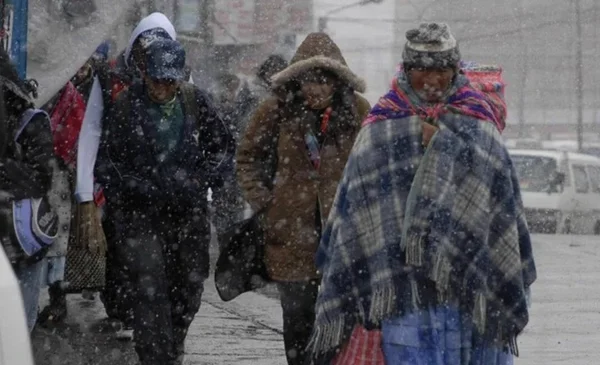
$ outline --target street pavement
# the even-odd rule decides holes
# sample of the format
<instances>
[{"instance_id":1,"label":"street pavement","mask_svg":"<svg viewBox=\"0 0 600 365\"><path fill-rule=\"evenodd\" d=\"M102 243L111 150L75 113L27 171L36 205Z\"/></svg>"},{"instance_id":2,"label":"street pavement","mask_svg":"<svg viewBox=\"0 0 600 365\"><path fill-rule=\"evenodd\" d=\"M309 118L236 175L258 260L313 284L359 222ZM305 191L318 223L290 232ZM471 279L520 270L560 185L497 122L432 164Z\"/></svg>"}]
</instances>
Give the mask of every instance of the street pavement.
<instances>
[{"instance_id":1,"label":"street pavement","mask_svg":"<svg viewBox=\"0 0 600 365\"><path fill-rule=\"evenodd\" d=\"M600 237L564 236L535 236L534 240L534 255L537 264L538 280L532 287L532 304L530 322L519 342L520 356L515 365L544 365L548 364L581 365L600 364Z\"/></svg>"},{"instance_id":2,"label":"street pavement","mask_svg":"<svg viewBox=\"0 0 600 365\"><path fill-rule=\"evenodd\" d=\"M535 235L534 240L534 250L538 271L538 279L532 289L531 321L525 332L519 339L520 357L515 361L515 365L588 365L600 363L600 238L572 236L549 236ZM257 365L284 365L285 361L281 331L282 326L281 309L276 299L276 292L269 288L258 293L247 293L230 302L224 303L219 299L212 280L207 280L202 307L191 326L186 345L186 365L248 364ZM114 365L124 365L135 364L135 356L130 343L119 342L113 339L114 330L102 320L105 316L101 303L87 301L78 296L69 296L69 319L63 328L48 330L38 329L34 335L33 347L37 365Z\"/></svg>"},{"instance_id":3,"label":"street pavement","mask_svg":"<svg viewBox=\"0 0 600 365\"><path fill-rule=\"evenodd\" d=\"M260 293L246 293L227 304L219 299L212 276L206 281L202 305L194 321L190 327L186 343L185 365L225 365L229 364L276 365L285 364L285 359L282 335L282 315L275 288L271 286L260 290ZM123 342L115 339L115 325L107 321L103 305L97 297L94 301L85 300L79 295L68 295L69 315L64 324L50 329L36 327L33 334L32 345L36 365L137 365L137 358L131 342ZM210 250L212 267L214 267L218 254L218 246L213 234ZM47 304L47 295L42 293L41 307Z\"/></svg>"}]
</instances>

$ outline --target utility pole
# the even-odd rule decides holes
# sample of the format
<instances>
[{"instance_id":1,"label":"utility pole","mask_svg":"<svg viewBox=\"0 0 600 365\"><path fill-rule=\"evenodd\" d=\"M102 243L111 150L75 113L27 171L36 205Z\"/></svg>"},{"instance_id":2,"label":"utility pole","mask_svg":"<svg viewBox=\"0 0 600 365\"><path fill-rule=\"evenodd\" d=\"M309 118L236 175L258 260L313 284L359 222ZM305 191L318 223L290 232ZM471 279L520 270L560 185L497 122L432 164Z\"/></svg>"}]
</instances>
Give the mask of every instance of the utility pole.
<instances>
[{"instance_id":1,"label":"utility pole","mask_svg":"<svg viewBox=\"0 0 600 365\"><path fill-rule=\"evenodd\" d=\"M328 18L333 14L338 13L347 9L353 8L357 6L361 6L371 4L379 4L384 0L360 0L358 2L342 6L334 9L326 13L318 18L318 32L325 32L327 28Z\"/></svg>"},{"instance_id":2,"label":"utility pole","mask_svg":"<svg viewBox=\"0 0 600 365\"><path fill-rule=\"evenodd\" d=\"M524 0L521 0L519 8L520 27L519 35L521 46L521 57L520 82L519 99L518 110L519 130L518 134L520 138L526 138L525 132L526 124L525 116L527 85L529 66L527 37L526 39L525 33Z\"/></svg>"},{"instance_id":3,"label":"utility pole","mask_svg":"<svg viewBox=\"0 0 600 365\"><path fill-rule=\"evenodd\" d=\"M576 38L577 36L576 45L577 49L576 54L576 87L577 109L577 133L578 149L581 153L583 145L583 111L584 103L583 96L584 98L583 87L583 67L582 34L581 9L581 5L579 0L573 0L575 3L576 27Z\"/></svg>"},{"instance_id":4,"label":"utility pole","mask_svg":"<svg viewBox=\"0 0 600 365\"><path fill-rule=\"evenodd\" d=\"M395 1L394 8L393 38L392 61L392 65L391 69L394 73L396 72L395 68L397 64L401 61L402 53L403 46L405 41L403 29L402 24L402 19L404 18L405 14L402 13L402 1ZM392 79L389 76L388 79Z\"/></svg>"}]
</instances>

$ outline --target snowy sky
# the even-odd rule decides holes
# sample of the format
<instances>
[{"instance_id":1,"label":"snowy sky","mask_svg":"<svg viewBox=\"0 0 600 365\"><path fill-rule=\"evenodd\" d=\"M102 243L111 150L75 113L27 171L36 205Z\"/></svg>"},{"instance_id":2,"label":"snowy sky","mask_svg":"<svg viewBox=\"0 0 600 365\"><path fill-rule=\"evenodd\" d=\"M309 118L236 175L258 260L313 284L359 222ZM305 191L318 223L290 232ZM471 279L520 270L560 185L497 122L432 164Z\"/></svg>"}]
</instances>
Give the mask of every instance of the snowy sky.
<instances>
[{"instance_id":1,"label":"snowy sky","mask_svg":"<svg viewBox=\"0 0 600 365\"><path fill-rule=\"evenodd\" d=\"M418 23L418 13L424 11L425 20L440 20L448 22L459 41L464 59L498 64L504 68L504 77L508 84L507 97L509 108L509 122L515 123L522 100L524 100L526 119L533 123L560 123L574 119L576 107L576 26L573 2L564 0L385 0L380 4L358 6L333 15L334 18L346 18L346 21L329 21L328 31L340 47L353 70L366 79L368 86L367 98L373 103L386 90L394 69L394 64L400 61L399 53L393 54L394 33L399 34L402 41L406 30ZM598 123L600 106L600 70L597 66L597 61L600 57L600 39L598 25L600 21L600 0L580 0L582 10L583 42L583 57L585 121ZM357 0L315 0L315 18L335 8L357 2ZM394 32L393 21L396 1L402 5L400 12L403 19Z\"/></svg>"},{"instance_id":2,"label":"snowy sky","mask_svg":"<svg viewBox=\"0 0 600 365\"><path fill-rule=\"evenodd\" d=\"M375 102L380 95L386 91L394 67L391 47L393 39L393 27L391 21L394 15L394 5L393 0L385 0L380 4L374 4L359 6L334 14L328 24L328 32L333 38L341 49L347 61L352 69L367 81L368 88L366 95L370 102ZM348 4L356 3L356 0L315 0L315 19L327 12ZM369 48L382 48L376 52ZM339 21L334 18L348 18ZM350 19L364 19L351 22Z\"/></svg>"}]
</instances>

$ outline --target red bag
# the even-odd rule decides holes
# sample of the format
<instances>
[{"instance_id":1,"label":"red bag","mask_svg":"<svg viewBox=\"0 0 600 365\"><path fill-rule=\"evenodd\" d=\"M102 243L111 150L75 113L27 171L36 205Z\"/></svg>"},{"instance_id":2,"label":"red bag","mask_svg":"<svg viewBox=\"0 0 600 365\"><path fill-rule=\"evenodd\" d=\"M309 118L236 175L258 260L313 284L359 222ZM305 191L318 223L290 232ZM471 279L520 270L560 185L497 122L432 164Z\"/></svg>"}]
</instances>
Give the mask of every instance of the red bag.
<instances>
[{"instance_id":1,"label":"red bag","mask_svg":"<svg viewBox=\"0 0 600 365\"><path fill-rule=\"evenodd\" d=\"M382 338L381 331L378 330L368 331L364 327L357 325L354 329L348 343L343 347L341 352L337 354L332 363L334 365L385 365L385 360L381 344Z\"/></svg>"},{"instance_id":2,"label":"red bag","mask_svg":"<svg viewBox=\"0 0 600 365\"><path fill-rule=\"evenodd\" d=\"M504 129L506 124L507 112L507 108L505 100L505 90L506 84L502 77L502 68L494 65L483 65L472 62L461 62L460 69L469 80L472 86L481 91L486 95L499 124L497 127L501 133Z\"/></svg>"},{"instance_id":3,"label":"red bag","mask_svg":"<svg viewBox=\"0 0 600 365\"><path fill-rule=\"evenodd\" d=\"M50 116L51 124L51 129L53 137L54 152L59 157L68 165L75 166L77 158L77 146L79 135L84 117L86 108L86 104L83 97L71 82L68 82L63 89L59 99Z\"/></svg>"}]
</instances>

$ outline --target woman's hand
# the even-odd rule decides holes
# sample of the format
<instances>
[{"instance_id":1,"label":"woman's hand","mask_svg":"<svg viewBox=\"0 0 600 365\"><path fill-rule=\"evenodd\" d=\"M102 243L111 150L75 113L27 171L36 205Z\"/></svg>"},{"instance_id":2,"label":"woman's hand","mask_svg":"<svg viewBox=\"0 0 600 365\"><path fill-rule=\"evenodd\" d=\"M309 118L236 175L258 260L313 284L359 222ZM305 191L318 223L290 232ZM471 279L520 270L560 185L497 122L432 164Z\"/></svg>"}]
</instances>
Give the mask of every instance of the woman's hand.
<instances>
[{"instance_id":1,"label":"woman's hand","mask_svg":"<svg viewBox=\"0 0 600 365\"><path fill-rule=\"evenodd\" d=\"M423 128L422 135L422 146L427 147L435 134L438 130L438 128L428 123L423 121L422 124L422 130Z\"/></svg>"},{"instance_id":2,"label":"woman's hand","mask_svg":"<svg viewBox=\"0 0 600 365\"><path fill-rule=\"evenodd\" d=\"M77 208L77 213L75 221L76 227L76 239L80 246L86 248L92 253L99 255L104 255L107 250L107 245L106 238L104 234L101 222L100 211L94 202L86 202L78 204Z\"/></svg>"}]
</instances>

